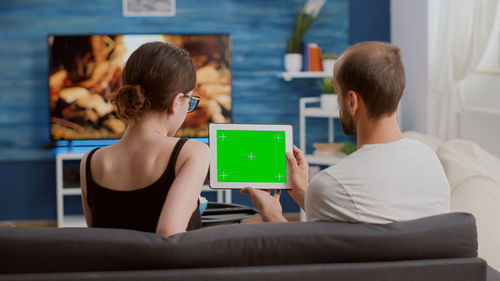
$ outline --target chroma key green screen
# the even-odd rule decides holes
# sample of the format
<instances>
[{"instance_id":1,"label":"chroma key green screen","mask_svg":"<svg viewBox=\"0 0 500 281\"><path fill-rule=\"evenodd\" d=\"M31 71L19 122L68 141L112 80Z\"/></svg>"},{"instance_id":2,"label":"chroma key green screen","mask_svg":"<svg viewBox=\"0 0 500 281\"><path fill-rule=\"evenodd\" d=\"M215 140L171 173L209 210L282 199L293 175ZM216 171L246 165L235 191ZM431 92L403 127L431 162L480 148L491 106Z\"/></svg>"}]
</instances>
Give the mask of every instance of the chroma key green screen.
<instances>
[{"instance_id":1,"label":"chroma key green screen","mask_svg":"<svg viewBox=\"0 0 500 281\"><path fill-rule=\"evenodd\" d=\"M285 131L257 131L235 130L217 130L217 178L219 182L250 182L273 183L286 183L286 156L285 135Z\"/></svg>"}]
</instances>

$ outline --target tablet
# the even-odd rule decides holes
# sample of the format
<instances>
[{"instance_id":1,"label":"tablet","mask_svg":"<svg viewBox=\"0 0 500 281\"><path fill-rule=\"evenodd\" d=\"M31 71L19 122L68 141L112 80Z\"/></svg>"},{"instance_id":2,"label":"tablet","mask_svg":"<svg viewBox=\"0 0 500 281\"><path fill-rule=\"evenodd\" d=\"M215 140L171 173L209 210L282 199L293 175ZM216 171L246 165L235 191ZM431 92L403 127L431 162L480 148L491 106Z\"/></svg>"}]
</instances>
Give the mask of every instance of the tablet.
<instances>
[{"instance_id":1,"label":"tablet","mask_svg":"<svg viewBox=\"0 0 500 281\"><path fill-rule=\"evenodd\" d=\"M211 153L209 186L214 189L237 189L249 186L262 189L289 189L289 168L286 159L286 152L292 152L292 125L268 125L246 124L213 124L209 125L209 141Z\"/></svg>"}]
</instances>

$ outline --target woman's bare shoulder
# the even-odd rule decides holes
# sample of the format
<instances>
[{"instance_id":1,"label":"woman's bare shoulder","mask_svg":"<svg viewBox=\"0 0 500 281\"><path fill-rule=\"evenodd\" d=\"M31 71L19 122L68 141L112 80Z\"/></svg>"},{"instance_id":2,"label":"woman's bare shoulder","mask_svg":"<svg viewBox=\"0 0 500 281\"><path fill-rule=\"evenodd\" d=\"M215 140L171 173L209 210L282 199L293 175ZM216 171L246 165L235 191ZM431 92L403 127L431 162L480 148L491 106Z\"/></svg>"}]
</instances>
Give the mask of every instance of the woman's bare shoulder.
<instances>
[{"instance_id":1,"label":"woman's bare shoulder","mask_svg":"<svg viewBox=\"0 0 500 281\"><path fill-rule=\"evenodd\" d=\"M208 146L206 144L196 140L191 139L187 141L186 142L183 149L188 156L191 155L209 156L210 154L210 150Z\"/></svg>"},{"instance_id":2,"label":"woman's bare shoulder","mask_svg":"<svg viewBox=\"0 0 500 281\"><path fill-rule=\"evenodd\" d=\"M179 162L182 164L192 161L202 165L208 164L210 160L210 150L207 145L203 143L196 140L189 139L184 145L179 155Z\"/></svg>"}]
</instances>

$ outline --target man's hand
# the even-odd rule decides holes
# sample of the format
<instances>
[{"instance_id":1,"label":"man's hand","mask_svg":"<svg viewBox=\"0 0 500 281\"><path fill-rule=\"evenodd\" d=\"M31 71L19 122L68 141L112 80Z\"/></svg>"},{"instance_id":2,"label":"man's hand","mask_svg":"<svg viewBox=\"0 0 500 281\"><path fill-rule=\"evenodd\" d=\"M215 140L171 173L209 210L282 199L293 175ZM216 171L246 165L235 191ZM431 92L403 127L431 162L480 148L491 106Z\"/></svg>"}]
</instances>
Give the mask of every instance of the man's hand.
<instances>
[{"instance_id":1,"label":"man's hand","mask_svg":"<svg viewBox=\"0 0 500 281\"><path fill-rule=\"evenodd\" d=\"M280 194L280 190L276 190L272 196L269 190L261 190L255 189L251 187L246 187L239 191L243 194L249 194L253 203L259 211L262 218L265 222L285 222L287 221L282 214L282 207L279 201Z\"/></svg>"},{"instance_id":2,"label":"man's hand","mask_svg":"<svg viewBox=\"0 0 500 281\"><path fill-rule=\"evenodd\" d=\"M304 205L305 195L308 185L308 170L309 166L306 160L303 152L298 148L294 145L293 150L295 157L291 153L287 153L287 161L289 165L290 169L290 182L291 190L288 190L288 192L293 199L297 202L302 209L304 209Z\"/></svg>"}]
</instances>

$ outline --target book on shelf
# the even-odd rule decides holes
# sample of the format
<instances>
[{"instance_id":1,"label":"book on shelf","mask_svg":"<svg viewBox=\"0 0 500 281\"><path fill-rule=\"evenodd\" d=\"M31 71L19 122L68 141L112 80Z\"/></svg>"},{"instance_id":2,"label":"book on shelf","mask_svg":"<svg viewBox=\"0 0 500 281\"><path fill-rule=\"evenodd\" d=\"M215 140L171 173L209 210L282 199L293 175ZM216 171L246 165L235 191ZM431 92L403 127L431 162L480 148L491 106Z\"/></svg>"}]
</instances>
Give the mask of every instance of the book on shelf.
<instances>
[{"instance_id":1,"label":"book on shelf","mask_svg":"<svg viewBox=\"0 0 500 281\"><path fill-rule=\"evenodd\" d=\"M315 43L310 43L309 46L309 71L322 71L321 52L321 48Z\"/></svg>"},{"instance_id":2,"label":"book on shelf","mask_svg":"<svg viewBox=\"0 0 500 281\"><path fill-rule=\"evenodd\" d=\"M303 52L303 71L322 71L321 49L318 45L317 43L312 42L304 41Z\"/></svg>"},{"instance_id":3,"label":"book on shelf","mask_svg":"<svg viewBox=\"0 0 500 281\"><path fill-rule=\"evenodd\" d=\"M304 39L303 46L303 71L307 72L308 70L309 72L309 42L305 40Z\"/></svg>"}]
</instances>

